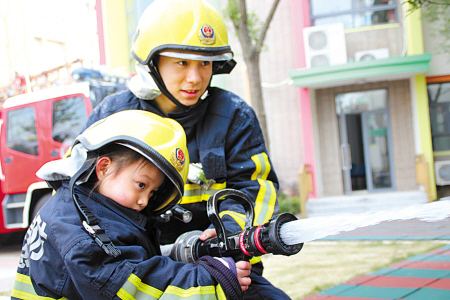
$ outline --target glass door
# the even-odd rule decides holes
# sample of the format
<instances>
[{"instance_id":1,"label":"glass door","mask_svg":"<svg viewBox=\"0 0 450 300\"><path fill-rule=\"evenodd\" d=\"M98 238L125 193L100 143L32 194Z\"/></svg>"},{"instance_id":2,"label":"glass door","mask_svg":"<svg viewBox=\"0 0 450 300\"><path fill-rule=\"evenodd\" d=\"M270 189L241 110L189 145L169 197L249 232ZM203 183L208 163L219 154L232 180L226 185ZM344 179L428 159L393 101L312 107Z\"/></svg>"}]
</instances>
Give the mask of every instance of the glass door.
<instances>
[{"instance_id":1,"label":"glass door","mask_svg":"<svg viewBox=\"0 0 450 300\"><path fill-rule=\"evenodd\" d=\"M375 191L393 188L393 176L392 171L390 127L389 116L387 106L387 90L376 90L338 94L336 97L336 108L338 120L340 141L340 155L343 179L344 192L348 194L358 190L362 190Z\"/></svg>"},{"instance_id":2,"label":"glass door","mask_svg":"<svg viewBox=\"0 0 450 300\"><path fill-rule=\"evenodd\" d=\"M368 190L373 190L388 189L392 187L392 172L390 156L390 146L389 127L388 116L385 110L381 110L362 112L362 121L365 157L366 161L366 174Z\"/></svg>"}]
</instances>

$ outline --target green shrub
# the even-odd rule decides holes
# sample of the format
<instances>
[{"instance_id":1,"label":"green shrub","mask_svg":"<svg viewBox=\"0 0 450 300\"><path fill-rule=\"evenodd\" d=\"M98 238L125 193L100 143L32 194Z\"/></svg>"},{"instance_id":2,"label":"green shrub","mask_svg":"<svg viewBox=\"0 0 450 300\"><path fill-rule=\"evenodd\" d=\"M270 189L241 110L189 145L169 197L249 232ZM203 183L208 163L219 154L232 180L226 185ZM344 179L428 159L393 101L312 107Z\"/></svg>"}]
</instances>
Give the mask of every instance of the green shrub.
<instances>
[{"instance_id":1,"label":"green shrub","mask_svg":"<svg viewBox=\"0 0 450 300\"><path fill-rule=\"evenodd\" d=\"M289 213L296 214L300 213L300 201L298 196L289 196L285 194L281 193L279 193L278 198L279 208L279 212L282 213L286 212Z\"/></svg>"}]
</instances>

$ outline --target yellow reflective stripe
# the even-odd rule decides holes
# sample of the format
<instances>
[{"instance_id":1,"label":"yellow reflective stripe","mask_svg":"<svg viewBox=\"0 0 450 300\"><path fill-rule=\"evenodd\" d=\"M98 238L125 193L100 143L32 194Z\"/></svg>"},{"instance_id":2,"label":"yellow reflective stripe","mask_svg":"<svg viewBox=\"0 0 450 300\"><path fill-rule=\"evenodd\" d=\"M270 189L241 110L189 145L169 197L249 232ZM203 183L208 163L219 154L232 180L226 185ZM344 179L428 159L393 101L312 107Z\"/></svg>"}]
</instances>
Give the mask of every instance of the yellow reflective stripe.
<instances>
[{"instance_id":1,"label":"yellow reflective stripe","mask_svg":"<svg viewBox=\"0 0 450 300\"><path fill-rule=\"evenodd\" d=\"M268 222L272 216L275 208L276 198L276 191L273 182L267 180L257 179L260 186L256 199L255 204L255 220L253 225L260 225Z\"/></svg>"},{"instance_id":2,"label":"yellow reflective stripe","mask_svg":"<svg viewBox=\"0 0 450 300\"><path fill-rule=\"evenodd\" d=\"M147 284L143 283L141 279L137 276L135 274L131 274L125 283L120 289L117 293L117 296L121 299L133 300L136 299L159 299L163 293L162 291Z\"/></svg>"},{"instance_id":3,"label":"yellow reflective stripe","mask_svg":"<svg viewBox=\"0 0 450 300\"><path fill-rule=\"evenodd\" d=\"M48 300L55 299L57 298L45 297L37 295L33 287L30 277L26 275L18 273L16 273L16 277L13 289L11 295L13 297L21 299L40 300ZM63 297L58 299L61 299L59 300L68 299Z\"/></svg>"},{"instance_id":4,"label":"yellow reflective stripe","mask_svg":"<svg viewBox=\"0 0 450 300\"><path fill-rule=\"evenodd\" d=\"M20 273L16 273L16 283L17 281L28 284L32 284L31 279L28 275L25 275Z\"/></svg>"},{"instance_id":5,"label":"yellow reflective stripe","mask_svg":"<svg viewBox=\"0 0 450 300\"><path fill-rule=\"evenodd\" d=\"M221 218L225 215L228 215L235 220L237 224L242 228L240 229L244 229L246 219L244 214L243 214L228 210L226 210L219 213L219 217Z\"/></svg>"},{"instance_id":6,"label":"yellow reflective stripe","mask_svg":"<svg viewBox=\"0 0 450 300\"><path fill-rule=\"evenodd\" d=\"M257 180L260 186L255 203L255 220L253 225L260 225L265 223L270 220L273 214L275 208L276 198L276 191L272 181L266 180L270 172L271 168L268 157L266 153L261 153L251 157L251 158L255 165L255 170L250 178L253 180Z\"/></svg>"},{"instance_id":7,"label":"yellow reflective stripe","mask_svg":"<svg viewBox=\"0 0 450 300\"><path fill-rule=\"evenodd\" d=\"M201 186L197 184L184 184L184 194L181 200L180 204L187 204L196 203L208 200L214 193L218 191L226 188L226 182L221 183L217 183L213 184L207 189L205 189Z\"/></svg>"},{"instance_id":8,"label":"yellow reflective stripe","mask_svg":"<svg viewBox=\"0 0 450 300\"><path fill-rule=\"evenodd\" d=\"M164 293L160 298L161 300L178 299L182 298L183 299L193 299L191 300L198 299L216 299L215 294L216 296L216 290L214 286L203 286L193 287L186 289L174 286L168 286Z\"/></svg>"},{"instance_id":9,"label":"yellow reflective stripe","mask_svg":"<svg viewBox=\"0 0 450 300\"><path fill-rule=\"evenodd\" d=\"M251 258L249 262L252 264L254 264L258 263L262 261L261 256L255 256Z\"/></svg>"},{"instance_id":10,"label":"yellow reflective stripe","mask_svg":"<svg viewBox=\"0 0 450 300\"><path fill-rule=\"evenodd\" d=\"M216 293L217 299L222 300L226 300L227 298L223 290L223 289L219 283L216 287Z\"/></svg>"},{"instance_id":11,"label":"yellow reflective stripe","mask_svg":"<svg viewBox=\"0 0 450 300\"><path fill-rule=\"evenodd\" d=\"M266 180L270 172L271 168L267 154L263 152L263 153L258 154L251 157L252 160L255 164L255 170L251 176L251 180L255 180L259 178Z\"/></svg>"}]
</instances>

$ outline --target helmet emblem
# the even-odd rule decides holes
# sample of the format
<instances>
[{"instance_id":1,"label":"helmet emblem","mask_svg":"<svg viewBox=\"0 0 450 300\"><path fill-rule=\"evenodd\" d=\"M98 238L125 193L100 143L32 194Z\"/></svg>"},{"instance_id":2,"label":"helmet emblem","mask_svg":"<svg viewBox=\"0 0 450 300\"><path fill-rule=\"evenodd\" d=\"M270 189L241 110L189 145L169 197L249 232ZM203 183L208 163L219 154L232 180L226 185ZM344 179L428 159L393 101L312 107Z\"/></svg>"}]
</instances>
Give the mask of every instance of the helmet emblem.
<instances>
[{"instance_id":1,"label":"helmet emblem","mask_svg":"<svg viewBox=\"0 0 450 300\"><path fill-rule=\"evenodd\" d=\"M181 171L182 167L183 168L185 161L185 155L182 149L178 148L176 148L173 154L172 159L172 163L178 171Z\"/></svg>"},{"instance_id":2,"label":"helmet emblem","mask_svg":"<svg viewBox=\"0 0 450 300\"><path fill-rule=\"evenodd\" d=\"M200 28L199 34L199 38L202 43L206 45L210 45L215 43L215 34L214 30L211 25L205 24Z\"/></svg>"}]
</instances>

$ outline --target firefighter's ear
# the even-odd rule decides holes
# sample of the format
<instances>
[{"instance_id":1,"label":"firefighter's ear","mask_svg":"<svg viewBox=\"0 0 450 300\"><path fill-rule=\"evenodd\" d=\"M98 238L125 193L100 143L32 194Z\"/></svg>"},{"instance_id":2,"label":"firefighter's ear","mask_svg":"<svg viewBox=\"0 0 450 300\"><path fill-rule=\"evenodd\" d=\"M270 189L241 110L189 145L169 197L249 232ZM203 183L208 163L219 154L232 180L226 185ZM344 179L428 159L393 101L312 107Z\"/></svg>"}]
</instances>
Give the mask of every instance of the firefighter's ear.
<instances>
[{"instance_id":1,"label":"firefighter's ear","mask_svg":"<svg viewBox=\"0 0 450 300\"><path fill-rule=\"evenodd\" d=\"M108 171L111 167L112 160L108 157L104 156L98 159L96 163L95 169L98 180L101 180L105 178L109 173Z\"/></svg>"}]
</instances>

